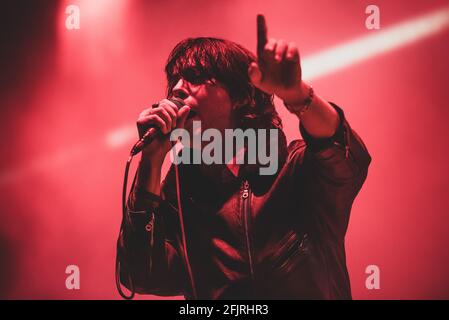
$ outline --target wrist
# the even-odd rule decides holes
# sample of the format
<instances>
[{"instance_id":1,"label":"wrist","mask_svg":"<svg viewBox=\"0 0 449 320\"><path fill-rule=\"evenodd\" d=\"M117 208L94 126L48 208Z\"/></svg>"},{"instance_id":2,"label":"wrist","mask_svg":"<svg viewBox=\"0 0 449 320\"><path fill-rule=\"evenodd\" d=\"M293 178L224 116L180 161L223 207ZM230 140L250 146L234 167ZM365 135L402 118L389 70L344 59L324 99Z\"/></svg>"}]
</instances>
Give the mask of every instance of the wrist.
<instances>
[{"instance_id":1,"label":"wrist","mask_svg":"<svg viewBox=\"0 0 449 320\"><path fill-rule=\"evenodd\" d=\"M151 161L152 160L147 158L144 160L142 159L139 164L138 169L137 186L140 188L145 188L148 192L152 192L158 194L160 184L162 168L162 164Z\"/></svg>"},{"instance_id":2,"label":"wrist","mask_svg":"<svg viewBox=\"0 0 449 320\"><path fill-rule=\"evenodd\" d=\"M309 109L314 99L315 95L312 86L306 84L302 81L302 85L296 96L290 96L293 97L287 100L283 100L285 107L292 113L301 118L304 113Z\"/></svg>"},{"instance_id":3,"label":"wrist","mask_svg":"<svg viewBox=\"0 0 449 320\"><path fill-rule=\"evenodd\" d=\"M291 105L300 105L304 103L308 97L309 95L309 90L310 86L308 85L303 81L302 80L299 84L293 87L287 91L280 97L283 101L285 103Z\"/></svg>"},{"instance_id":4,"label":"wrist","mask_svg":"<svg viewBox=\"0 0 449 320\"><path fill-rule=\"evenodd\" d=\"M161 169L164 161L165 157L166 156L161 153L157 152L145 152L145 148L141 154L140 165L145 167L148 170L153 171L157 171Z\"/></svg>"}]
</instances>

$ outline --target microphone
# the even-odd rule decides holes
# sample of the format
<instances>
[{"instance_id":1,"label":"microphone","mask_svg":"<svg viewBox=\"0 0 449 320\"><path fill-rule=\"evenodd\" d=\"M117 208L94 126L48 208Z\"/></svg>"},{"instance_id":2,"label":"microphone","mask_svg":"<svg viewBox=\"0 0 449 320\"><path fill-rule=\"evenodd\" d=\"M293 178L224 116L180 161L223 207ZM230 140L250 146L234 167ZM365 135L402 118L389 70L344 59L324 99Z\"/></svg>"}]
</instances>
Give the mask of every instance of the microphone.
<instances>
[{"instance_id":1,"label":"microphone","mask_svg":"<svg viewBox=\"0 0 449 320\"><path fill-rule=\"evenodd\" d=\"M153 140L156 135L160 133L160 129L153 125L152 125L142 137L141 139L137 141L130 152L131 156L134 156L143 150L143 148ZM170 101L174 103L177 107L179 109L185 105L184 101L178 98L171 98ZM193 115L193 111L190 111L189 118ZM154 104L153 107L157 106L157 104Z\"/></svg>"}]
</instances>

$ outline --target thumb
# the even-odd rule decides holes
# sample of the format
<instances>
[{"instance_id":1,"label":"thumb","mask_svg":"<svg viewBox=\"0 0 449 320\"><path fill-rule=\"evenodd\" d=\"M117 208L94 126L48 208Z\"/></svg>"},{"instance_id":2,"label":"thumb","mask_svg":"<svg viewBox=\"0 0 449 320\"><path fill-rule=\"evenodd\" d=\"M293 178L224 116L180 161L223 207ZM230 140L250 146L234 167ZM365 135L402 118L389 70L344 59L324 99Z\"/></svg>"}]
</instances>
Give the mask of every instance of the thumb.
<instances>
[{"instance_id":1,"label":"thumb","mask_svg":"<svg viewBox=\"0 0 449 320\"><path fill-rule=\"evenodd\" d=\"M177 128L184 128L185 122L190 112L190 107L186 105L185 105L179 109L177 117Z\"/></svg>"},{"instance_id":2,"label":"thumb","mask_svg":"<svg viewBox=\"0 0 449 320\"><path fill-rule=\"evenodd\" d=\"M256 62L252 62L249 67L248 70L248 75L253 85L259 88L261 84L262 80L262 73L260 69L258 64Z\"/></svg>"}]
</instances>

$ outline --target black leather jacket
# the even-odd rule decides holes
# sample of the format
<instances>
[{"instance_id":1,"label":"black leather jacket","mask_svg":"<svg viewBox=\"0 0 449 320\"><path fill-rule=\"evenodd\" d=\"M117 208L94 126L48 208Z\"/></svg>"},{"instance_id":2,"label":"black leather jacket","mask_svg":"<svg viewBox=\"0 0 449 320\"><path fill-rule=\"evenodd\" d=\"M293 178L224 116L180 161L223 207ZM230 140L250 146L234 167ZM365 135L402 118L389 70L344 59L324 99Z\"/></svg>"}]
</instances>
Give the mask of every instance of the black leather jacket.
<instances>
[{"instance_id":1,"label":"black leather jacket","mask_svg":"<svg viewBox=\"0 0 449 320\"><path fill-rule=\"evenodd\" d=\"M284 137L279 146L280 167L276 176L260 176L249 168L236 178L225 166L215 165L217 179L209 179L201 175L199 165L179 165L182 210L184 219L188 255L198 299L351 299L351 292L346 263L344 241L352 204L366 178L371 158L361 139L349 126L341 109L334 105L341 117L341 124L334 137L327 139L315 139L308 135L304 128L300 127L304 140L294 140L287 148ZM123 285L130 289L130 277L136 293L162 295L183 295L187 298L194 298L183 256L182 241L178 214L174 171L171 167L162 187L162 201L157 201L155 196L146 196L134 188L128 203L128 210L118 242L119 277ZM144 204L144 210L135 210L134 205L137 200Z\"/></svg>"}]
</instances>

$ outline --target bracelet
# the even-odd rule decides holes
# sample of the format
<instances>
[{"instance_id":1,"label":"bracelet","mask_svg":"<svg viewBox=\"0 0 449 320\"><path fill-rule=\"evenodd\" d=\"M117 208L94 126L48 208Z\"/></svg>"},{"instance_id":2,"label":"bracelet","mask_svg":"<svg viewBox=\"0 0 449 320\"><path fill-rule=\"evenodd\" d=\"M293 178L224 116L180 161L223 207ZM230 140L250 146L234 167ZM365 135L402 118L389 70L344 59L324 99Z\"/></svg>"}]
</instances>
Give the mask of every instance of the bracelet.
<instances>
[{"instance_id":1,"label":"bracelet","mask_svg":"<svg viewBox=\"0 0 449 320\"><path fill-rule=\"evenodd\" d=\"M289 104L284 101L284 106L291 112L296 114L300 117L308 110L313 100L314 96L315 96L314 91L312 86L309 87L309 92L308 96L304 102L305 103L303 103L299 105L293 104Z\"/></svg>"}]
</instances>

